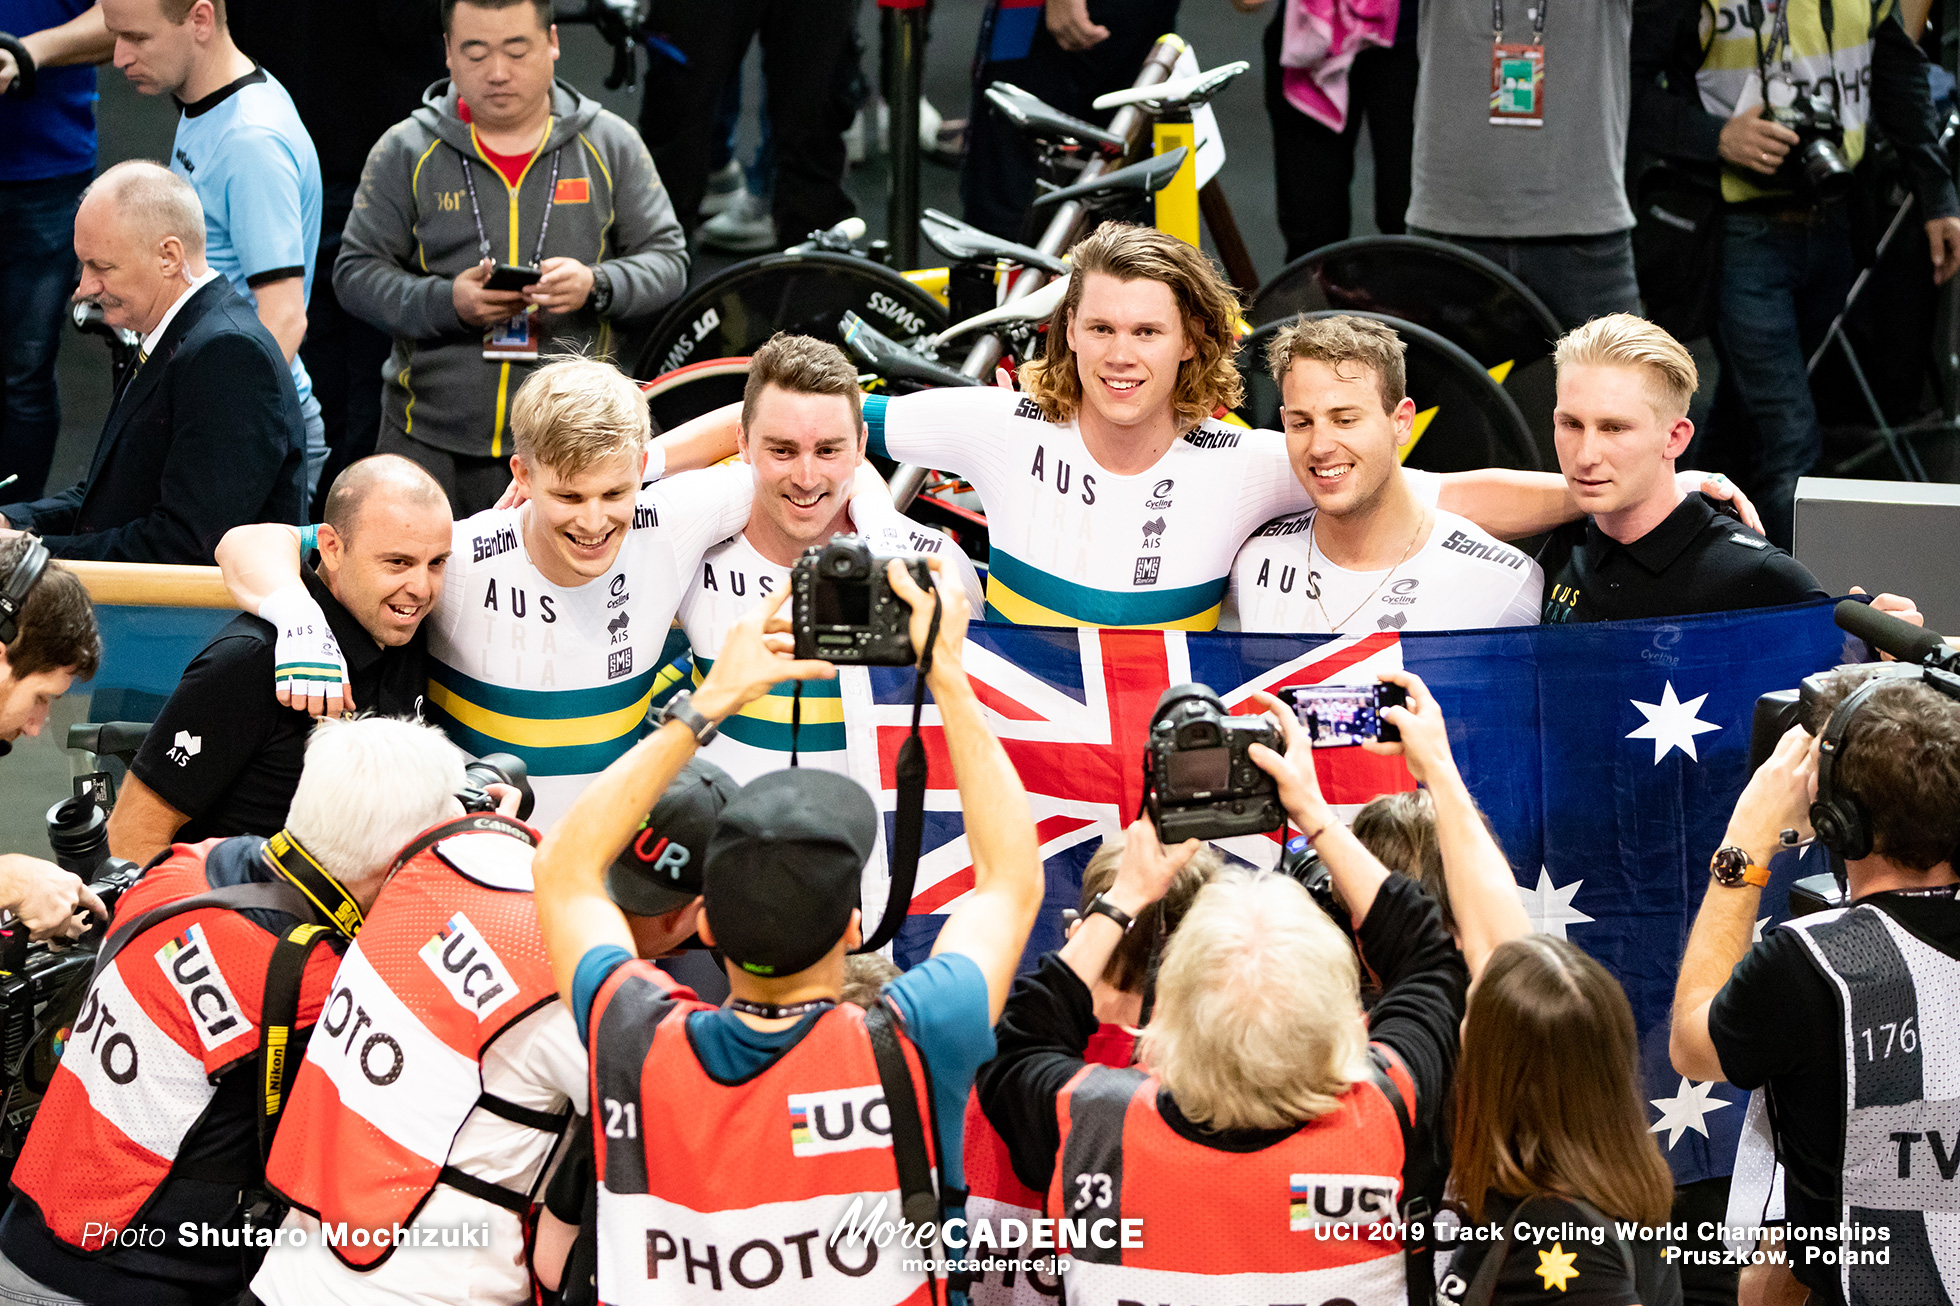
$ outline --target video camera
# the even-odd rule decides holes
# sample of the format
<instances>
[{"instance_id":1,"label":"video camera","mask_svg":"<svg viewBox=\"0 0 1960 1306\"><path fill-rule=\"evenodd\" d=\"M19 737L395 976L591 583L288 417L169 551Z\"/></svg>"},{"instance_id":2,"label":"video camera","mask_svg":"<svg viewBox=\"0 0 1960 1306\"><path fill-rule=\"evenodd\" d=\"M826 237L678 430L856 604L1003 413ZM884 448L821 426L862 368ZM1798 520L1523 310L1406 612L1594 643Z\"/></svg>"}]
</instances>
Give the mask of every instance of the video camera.
<instances>
[{"instance_id":1,"label":"video camera","mask_svg":"<svg viewBox=\"0 0 1960 1306\"><path fill-rule=\"evenodd\" d=\"M798 659L823 659L836 663L873 666L909 666L918 661L909 633L911 607L893 591L887 570L892 557L874 554L868 542L858 535L839 533L822 545L809 547L792 567L794 653ZM934 580L924 557L901 557L918 586L930 592Z\"/></svg>"},{"instance_id":2,"label":"video camera","mask_svg":"<svg viewBox=\"0 0 1960 1306\"><path fill-rule=\"evenodd\" d=\"M1815 736L1827 720L1821 704L1833 690L1835 678L1846 671L1860 671L1876 678L1918 678L1926 669L1951 675L1960 672L1960 655L1938 633L1910 624L1854 599L1838 603L1833 615L1837 626L1879 651L1893 655L1896 662L1843 666L1805 678L1797 689L1773 691L1759 697L1752 717L1749 772L1751 776L1766 762L1790 727L1799 725ZM1848 905L1843 857L1830 851L1830 871L1797 879L1789 891L1789 910L1794 917Z\"/></svg>"},{"instance_id":3,"label":"video camera","mask_svg":"<svg viewBox=\"0 0 1960 1306\"><path fill-rule=\"evenodd\" d=\"M1203 684L1184 684L1165 690L1153 714L1144 757L1145 807L1165 845L1191 838L1212 839L1279 830L1286 820L1275 780L1250 760L1249 747L1256 742L1281 753L1285 749L1279 728L1265 715L1231 716L1215 693Z\"/></svg>"}]
</instances>

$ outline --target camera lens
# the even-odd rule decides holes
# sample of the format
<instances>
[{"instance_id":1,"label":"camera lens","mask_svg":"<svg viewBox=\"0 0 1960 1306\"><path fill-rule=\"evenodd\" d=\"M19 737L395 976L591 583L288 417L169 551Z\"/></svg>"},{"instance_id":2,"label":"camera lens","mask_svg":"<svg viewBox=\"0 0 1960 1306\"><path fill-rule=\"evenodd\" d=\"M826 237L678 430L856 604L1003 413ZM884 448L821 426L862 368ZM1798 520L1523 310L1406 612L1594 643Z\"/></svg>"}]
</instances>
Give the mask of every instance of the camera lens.
<instances>
[{"instance_id":1,"label":"camera lens","mask_svg":"<svg viewBox=\"0 0 1960 1306\"><path fill-rule=\"evenodd\" d=\"M53 806L47 814L48 839L58 865L86 881L93 881L107 859L107 816L91 795L85 794L71 797Z\"/></svg>"},{"instance_id":2,"label":"camera lens","mask_svg":"<svg viewBox=\"0 0 1960 1306\"><path fill-rule=\"evenodd\" d=\"M1853 176L1852 171L1836 144L1828 139L1813 139L1803 146L1799 155L1805 180L1814 191L1827 196L1834 195L1848 188Z\"/></svg>"}]
</instances>

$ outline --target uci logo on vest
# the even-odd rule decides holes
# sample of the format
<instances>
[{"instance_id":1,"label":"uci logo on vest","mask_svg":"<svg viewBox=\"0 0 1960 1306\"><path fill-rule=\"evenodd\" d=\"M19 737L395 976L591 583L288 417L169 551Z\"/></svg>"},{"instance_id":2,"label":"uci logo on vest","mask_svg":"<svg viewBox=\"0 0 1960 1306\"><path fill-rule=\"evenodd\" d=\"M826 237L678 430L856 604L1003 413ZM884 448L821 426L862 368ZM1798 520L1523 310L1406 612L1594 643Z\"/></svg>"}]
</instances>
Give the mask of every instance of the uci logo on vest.
<instances>
[{"instance_id":1,"label":"uci logo on vest","mask_svg":"<svg viewBox=\"0 0 1960 1306\"><path fill-rule=\"evenodd\" d=\"M881 1085L871 1085L803 1094L792 1094L787 1096L793 1156L801 1158L855 1150L890 1147L890 1119Z\"/></svg>"},{"instance_id":2,"label":"uci logo on vest","mask_svg":"<svg viewBox=\"0 0 1960 1306\"><path fill-rule=\"evenodd\" d=\"M201 925L193 924L177 937L170 940L154 955L157 963L192 1015L193 1022L205 1050L212 1050L248 1030L234 996L217 965Z\"/></svg>"},{"instance_id":3,"label":"uci logo on vest","mask_svg":"<svg viewBox=\"0 0 1960 1306\"><path fill-rule=\"evenodd\" d=\"M1334 1225L1369 1225L1395 1219L1399 1180L1389 1177L1348 1174L1332 1175L1291 1174L1289 1186L1289 1230L1300 1231Z\"/></svg>"},{"instance_id":4,"label":"uci logo on vest","mask_svg":"<svg viewBox=\"0 0 1960 1306\"><path fill-rule=\"evenodd\" d=\"M462 912L457 912L419 951L419 955L456 1002L480 1021L517 996L518 986L488 942Z\"/></svg>"}]
</instances>

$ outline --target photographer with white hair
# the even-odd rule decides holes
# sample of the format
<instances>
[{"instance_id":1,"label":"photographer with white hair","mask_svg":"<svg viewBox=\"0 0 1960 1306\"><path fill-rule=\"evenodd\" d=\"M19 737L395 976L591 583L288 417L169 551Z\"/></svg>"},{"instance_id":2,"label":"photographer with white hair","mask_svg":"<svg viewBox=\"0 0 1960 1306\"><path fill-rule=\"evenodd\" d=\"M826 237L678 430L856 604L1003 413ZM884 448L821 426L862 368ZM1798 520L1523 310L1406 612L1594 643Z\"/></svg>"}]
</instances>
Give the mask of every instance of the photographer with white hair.
<instances>
[{"instance_id":1,"label":"photographer with white hair","mask_svg":"<svg viewBox=\"0 0 1960 1306\"><path fill-rule=\"evenodd\" d=\"M341 952L359 929L403 845L439 820L461 814L462 755L433 728L390 718L324 722L313 731L285 827L269 839L252 836L175 845L122 896L62 1056L12 1174L17 1197L0 1224L0 1303L126 1302L189 1306L233 1299L243 1290L262 1248L250 1248L248 1212L263 1205L264 1161L286 1082L325 1003Z\"/></svg>"},{"instance_id":2,"label":"photographer with white hair","mask_svg":"<svg viewBox=\"0 0 1960 1306\"><path fill-rule=\"evenodd\" d=\"M1120 1300L1207 1300L1226 1286L1243 1300L1401 1302L1426 1274L1411 1269L1395 1222L1428 1215L1397 1207L1402 1196L1431 1186L1423 1170L1452 1076L1468 974L1435 905L1412 879L1386 871L1337 818L1318 788L1307 731L1280 701L1260 695L1285 731L1285 756L1255 744L1252 759L1275 778L1290 819L1313 840L1353 918L1356 938L1385 991L1365 1022L1358 1001L1358 958L1339 926L1288 876L1227 872L1204 888L1164 950L1136 1069L1090 1066L1082 1054L1097 1026L1091 989L1133 918L1161 896L1198 844L1165 849L1147 820L1131 825L1114 887L1063 948L1018 981L996 1030L999 1054L978 1076L982 1107L1005 1140L1021 1182L1047 1195L1045 1215L1074 1222L1065 1289L1077 1306L1108 1306Z\"/></svg>"}]
</instances>

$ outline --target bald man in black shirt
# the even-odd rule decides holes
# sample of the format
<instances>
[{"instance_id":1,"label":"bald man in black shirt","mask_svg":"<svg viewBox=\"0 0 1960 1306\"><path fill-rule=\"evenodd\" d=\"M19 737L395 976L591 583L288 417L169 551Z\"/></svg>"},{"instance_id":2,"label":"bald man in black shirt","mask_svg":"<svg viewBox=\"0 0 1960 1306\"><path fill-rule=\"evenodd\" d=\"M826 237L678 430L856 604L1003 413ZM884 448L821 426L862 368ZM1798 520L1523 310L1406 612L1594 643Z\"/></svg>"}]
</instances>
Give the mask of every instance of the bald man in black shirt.
<instances>
[{"instance_id":1,"label":"bald man in black shirt","mask_svg":"<svg viewBox=\"0 0 1960 1306\"><path fill-rule=\"evenodd\" d=\"M1538 557L1547 579L1542 621L1549 624L1678 616L1793 604L1828 597L1805 567L1700 494L1684 494L1674 481L1675 464L1695 432L1685 413L1699 379L1688 351L1662 329L1633 315L1615 313L1570 332L1557 344L1558 385L1555 438L1562 473L1587 518L1555 530Z\"/></svg>"}]
</instances>

